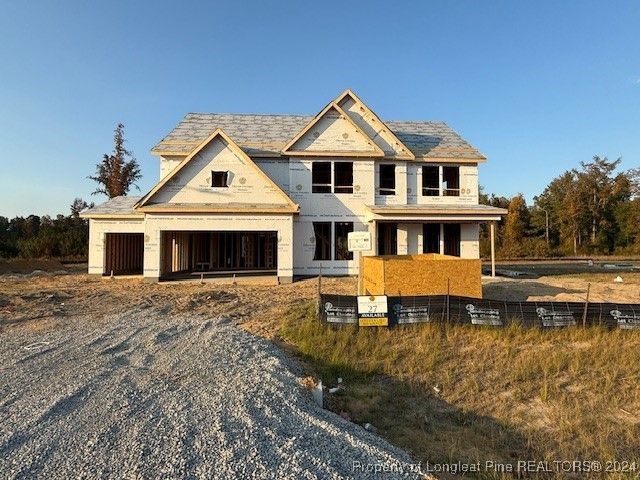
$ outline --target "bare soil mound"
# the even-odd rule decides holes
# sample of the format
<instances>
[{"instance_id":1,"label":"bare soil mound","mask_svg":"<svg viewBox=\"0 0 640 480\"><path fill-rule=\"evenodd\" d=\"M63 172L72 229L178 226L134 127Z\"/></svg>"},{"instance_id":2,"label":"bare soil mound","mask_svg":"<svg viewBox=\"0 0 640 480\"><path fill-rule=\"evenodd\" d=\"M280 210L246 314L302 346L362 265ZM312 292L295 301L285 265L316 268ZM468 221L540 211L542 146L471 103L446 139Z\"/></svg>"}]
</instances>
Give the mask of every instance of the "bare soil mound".
<instances>
[{"instance_id":1,"label":"bare soil mound","mask_svg":"<svg viewBox=\"0 0 640 480\"><path fill-rule=\"evenodd\" d=\"M47 272L52 272L65 270L63 264L56 260L42 260L20 259L6 261L4 260L0 260L0 274L8 274L12 273L17 274L28 274L34 271L39 270Z\"/></svg>"}]
</instances>

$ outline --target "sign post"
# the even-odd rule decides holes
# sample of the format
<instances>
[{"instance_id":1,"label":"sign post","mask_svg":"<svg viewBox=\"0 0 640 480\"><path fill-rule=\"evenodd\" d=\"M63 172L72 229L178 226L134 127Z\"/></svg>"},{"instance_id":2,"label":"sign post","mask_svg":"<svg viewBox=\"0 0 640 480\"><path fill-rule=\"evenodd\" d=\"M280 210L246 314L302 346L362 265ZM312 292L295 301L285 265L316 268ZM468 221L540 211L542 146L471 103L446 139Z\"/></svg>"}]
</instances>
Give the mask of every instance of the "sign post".
<instances>
[{"instance_id":1,"label":"sign post","mask_svg":"<svg viewBox=\"0 0 640 480\"><path fill-rule=\"evenodd\" d=\"M368 232L352 232L348 233L348 250L357 253L358 272L357 289L357 295L362 295L362 251L371 251L371 234Z\"/></svg>"}]
</instances>

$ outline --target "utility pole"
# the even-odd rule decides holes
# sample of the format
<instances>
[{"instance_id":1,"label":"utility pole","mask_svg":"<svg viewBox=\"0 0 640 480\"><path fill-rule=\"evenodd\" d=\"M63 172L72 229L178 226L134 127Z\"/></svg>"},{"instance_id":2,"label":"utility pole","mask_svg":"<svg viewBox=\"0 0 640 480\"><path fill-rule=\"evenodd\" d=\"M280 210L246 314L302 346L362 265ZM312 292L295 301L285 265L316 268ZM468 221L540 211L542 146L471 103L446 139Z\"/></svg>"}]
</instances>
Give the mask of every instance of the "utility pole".
<instances>
[{"instance_id":1,"label":"utility pole","mask_svg":"<svg viewBox=\"0 0 640 480\"><path fill-rule=\"evenodd\" d=\"M549 218L548 211L549 210L545 209L546 231L545 236L546 240L546 244L548 248L549 246Z\"/></svg>"}]
</instances>

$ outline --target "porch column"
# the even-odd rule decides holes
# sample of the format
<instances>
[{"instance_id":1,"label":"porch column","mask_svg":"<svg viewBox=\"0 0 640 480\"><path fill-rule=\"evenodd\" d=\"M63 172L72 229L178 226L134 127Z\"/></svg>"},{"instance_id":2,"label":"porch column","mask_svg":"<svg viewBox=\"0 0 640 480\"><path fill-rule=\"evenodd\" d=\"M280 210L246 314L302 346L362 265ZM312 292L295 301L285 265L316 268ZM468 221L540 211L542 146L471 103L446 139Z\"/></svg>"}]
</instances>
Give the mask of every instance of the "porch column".
<instances>
[{"instance_id":1,"label":"porch column","mask_svg":"<svg viewBox=\"0 0 640 480\"><path fill-rule=\"evenodd\" d=\"M379 254L377 247L378 243L377 242L377 224L376 220L372 220L369 228L369 232L371 233L372 244L372 248L369 254L369 255L373 255L375 256Z\"/></svg>"},{"instance_id":2,"label":"porch column","mask_svg":"<svg viewBox=\"0 0 640 480\"><path fill-rule=\"evenodd\" d=\"M144 282L158 282L161 274L161 230L157 222L145 218L144 234L145 232L144 245L143 272ZM162 252L164 254L169 254L172 252Z\"/></svg>"},{"instance_id":3,"label":"porch column","mask_svg":"<svg viewBox=\"0 0 640 480\"><path fill-rule=\"evenodd\" d=\"M396 247L398 255L405 255L409 253L408 249L409 239L409 224L401 223L397 223L397 245Z\"/></svg>"},{"instance_id":4,"label":"porch column","mask_svg":"<svg viewBox=\"0 0 640 480\"><path fill-rule=\"evenodd\" d=\"M491 221L490 226L490 231L491 253L491 277L495 277L495 225L496 221Z\"/></svg>"}]
</instances>

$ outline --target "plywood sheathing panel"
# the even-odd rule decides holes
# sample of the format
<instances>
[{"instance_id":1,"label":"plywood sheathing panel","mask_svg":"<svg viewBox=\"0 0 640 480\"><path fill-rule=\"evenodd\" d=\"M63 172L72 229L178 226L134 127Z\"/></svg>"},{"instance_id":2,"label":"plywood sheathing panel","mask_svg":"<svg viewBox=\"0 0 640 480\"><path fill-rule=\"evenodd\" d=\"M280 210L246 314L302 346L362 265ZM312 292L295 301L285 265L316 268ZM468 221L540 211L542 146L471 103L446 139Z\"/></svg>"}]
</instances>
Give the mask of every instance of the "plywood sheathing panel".
<instances>
[{"instance_id":1,"label":"plywood sheathing panel","mask_svg":"<svg viewBox=\"0 0 640 480\"><path fill-rule=\"evenodd\" d=\"M437 254L421 254L419 255L408 255L363 257L363 282L365 293L373 295L408 296L429 295L445 295L448 289L450 295L466 296L482 299L481 271L481 259L463 259L456 257Z\"/></svg>"}]
</instances>

